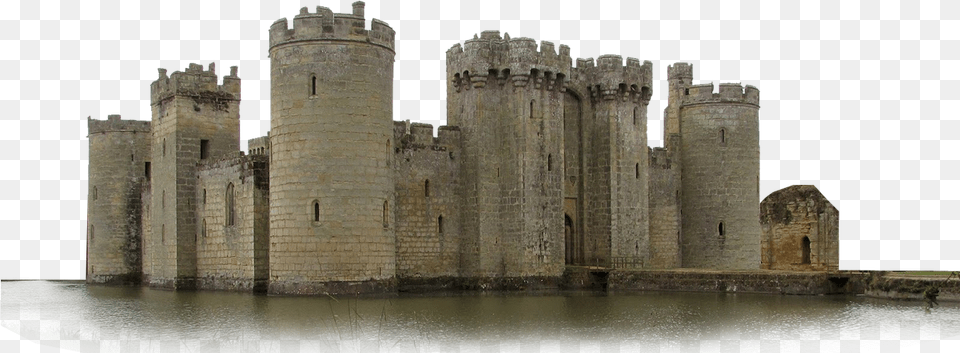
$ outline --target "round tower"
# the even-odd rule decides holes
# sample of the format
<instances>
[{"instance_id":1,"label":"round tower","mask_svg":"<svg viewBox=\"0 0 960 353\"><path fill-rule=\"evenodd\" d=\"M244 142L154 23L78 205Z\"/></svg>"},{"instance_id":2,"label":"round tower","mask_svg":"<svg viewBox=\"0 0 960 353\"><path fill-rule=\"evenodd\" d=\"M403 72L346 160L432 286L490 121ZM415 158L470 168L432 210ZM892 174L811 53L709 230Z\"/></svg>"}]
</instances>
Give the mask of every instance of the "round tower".
<instances>
[{"instance_id":1,"label":"round tower","mask_svg":"<svg viewBox=\"0 0 960 353\"><path fill-rule=\"evenodd\" d=\"M680 128L682 156L682 258L684 267L735 269L756 269L760 267L759 183L759 92L755 87L736 84L720 84L718 93L713 93L713 84L687 86L680 92Z\"/></svg>"},{"instance_id":2,"label":"round tower","mask_svg":"<svg viewBox=\"0 0 960 353\"><path fill-rule=\"evenodd\" d=\"M270 270L269 292L285 294L353 293L393 290L396 260L393 214L394 184L390 162L393 151L392 95L395 31L383 22L373 18L370 30L364 28L364 3L355 1L352 14L333 14L330 9L318 6L314 14L303 8L294 18L292 29L285 18L275 22L269 29L269 55L271 62Z\"/></svg>"},{"instance_id":3,"label":"round tower","mask_svg":"<svg viewBox=\"0 0 960 353\"><path fill-rule=\"evenodd\" d=\"M141 197L144 185L149 182L150 122L122 120L120 115L110 115L107 120L88 119L89 158L86 279L88 283L135 284L140 282L141 265L142 211Z\"/></svg>"}]
</instances>

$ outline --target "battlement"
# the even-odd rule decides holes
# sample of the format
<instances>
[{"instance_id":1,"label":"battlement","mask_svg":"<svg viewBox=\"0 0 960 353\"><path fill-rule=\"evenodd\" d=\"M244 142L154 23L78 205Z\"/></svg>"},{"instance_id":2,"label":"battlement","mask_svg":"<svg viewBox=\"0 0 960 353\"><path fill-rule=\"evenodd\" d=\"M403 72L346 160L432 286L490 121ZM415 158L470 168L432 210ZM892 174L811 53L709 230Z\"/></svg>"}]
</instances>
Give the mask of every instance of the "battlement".
<instances>
[{"instance_id":1,"label":"battlement","mask_svg":"<svg viewBox=\"0 0 960 353\"><path fill-rule=\"evenodd\" d=\"M92 119L88 116L87 120L88 124L88 136L96 133L117 132L124 132L147 133L151 131L151 121L127 120L122 120L120 115L116 114L108 115L108 120L100 120Z\"/></svg>"},{"instance_id":2,"label":"battlement","mask_svg":"<svg viewBox=\"0 0 960 353\"><path fill-rule=\"evenodd\" d=\"M458 126L448 126L446 125L438 127L438 137L433 137L433 124L417 123L412 123L408 120L406 121L394 121L394 136L400 149L430 149L440 151L444 151L449 147L454 147L459 146L460 140L460 130Z\"/></svg>"},{"instance_id":3,"label":"battlement","mask_svg":"<svg viewBox=\"0 0 960 353\"><path fill-rule=\"evenodd\" d=\"M248 140L248 155L269 155L270 149L270 140L269 133L265 136L263 136L251 139Z\"/></svg>"},{"instance_id":4,"label":"battlement","mask_svg":"<svg viewBox=\"0 0 960 353\"><path fill-rule=\"evenodd\" d=\"M448 78L454 81L454 85L457 90L476 88L481 88L488 84L496 83L502 85L509 82L518 87L530 85L538 89L563 90L570 74L572 61L569 47L565 45L556 46L553 42L541 41L539 47L534 39L524 37L512 38L506 32L502 38L498 30L488 30L461 44L456 44L447 51L446 56Z\"/></svg>"},{"instance_id":5,"label":"battlement","mask_svg":"<svg viewBox=\"0 0 960 353\"><path fill-rule=\"evenodd\" d=\"M668 72L668 80L679 79L686 79L687 83L691 82L693 76L693 72L692 65L688 63L678 62L668 66L667 70Z\"/></svg>"},{"instance_id":6,"label":"battlement","mask_svg":"<svg viewBox=\"0 0 960 353\"><path fill-rule=\"evenodd\" d=\"M286 44L308 41L350 41L378 45L393 51L395 47L395 31L386 23L377 19L372 19L370 30L365 29L365 22L364 11L365 5L361 0L352 4L353 10L352 14L333 13L328 7L316 6L316 12L312 13L305 7L301 8L299 14L293 18L293 28L289 28L287 18L282 18L274 22L269 29L269 39L270 51L279 46Z\"/></svg>"},{"instance_id":7,"label":"battlement","mask_svg":"<svg viewBox=\"0 0 960 353\"><path fill-rule=\"evenodd\" d=\"M742 103L755 105L759 105L759 90L755 87L748 84L745 88L739 83L723 83L719 84L719 92L714 94L714 87L713 83L693 85L685 89L682 98L681 104L686 105L691 104L714 103Z\"/></svg>"},{"instance_id":8,"label":"battlement","mask_svg":"<svg viewBox=\"0 0 960 353\"><path fill-rule=\"evenodd\" d=\"M648 104L652 93L652 65L651 61L644 61L642 65L639 59L628 57L625 66L623 58L619 55L603 55L597 58L596 62L591 58L577 60L577 66L575 70L576 76L580 81L587 83L592 98L597 99L610 100L619 98L625 101L630 100Z\"/></svg>"},{"instance_id":9,"label":"battlement","mask_svg":"<svg viewBox=\"0 0 960 353\"><path fill-rule=\"evenodd\" d=\"M209 63L209 69L205 71L201 65L192 63L183 71L176 71L168 77L166 69L158 68L159 76L157 80L151 83L151 104L155 105L176 95L185 96L206 100L221 102L241 99L240 92L240 79L237 75L237 67L232 65L229 75L223 77L223 84L218 86L214 63Z\"/></svg>"}]
</instances>

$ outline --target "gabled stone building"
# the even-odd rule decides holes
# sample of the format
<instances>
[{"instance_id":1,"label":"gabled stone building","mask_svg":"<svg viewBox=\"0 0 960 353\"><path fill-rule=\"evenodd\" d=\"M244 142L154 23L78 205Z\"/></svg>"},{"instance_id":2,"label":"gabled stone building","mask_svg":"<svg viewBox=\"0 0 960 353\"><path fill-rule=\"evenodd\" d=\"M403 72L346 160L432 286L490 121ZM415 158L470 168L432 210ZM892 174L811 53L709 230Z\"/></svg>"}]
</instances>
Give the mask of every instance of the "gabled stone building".
<instances>
[{"instance_id":1,"label":"gabled stone building","mask_svg":"<svg viewBox=\"0 0 960 353\"><path fill-rule=\"evenodd\" d=\"M304 7L291 23L281 18L270 27L271 95L271 132L248 142L247 154L239 150L240 79L234 66L219 85L213 64L206 70L197 64L168 76L163 68L151 86L152 121L89 120L90 181L87 282L95 283L137 282L160 287L266 291L279 294L381 292L409 286L505 288L555 286L567 265L618 269L681 268L758 269L761 264L759 202L759 90L738 84L694 85L692 66L681 62L668 67L670 105L665 111L664 148L647 146L647 108L652 92L653 64L615 55L572 60L568 46L487 31L447 50L447 126L440 126L436 138L430 125L396 121L392 111L394 30L377 18L365 29L364 4L356 1L350 14L336 14L321 6L314 13Z\"/></svg>"}]
</instances>

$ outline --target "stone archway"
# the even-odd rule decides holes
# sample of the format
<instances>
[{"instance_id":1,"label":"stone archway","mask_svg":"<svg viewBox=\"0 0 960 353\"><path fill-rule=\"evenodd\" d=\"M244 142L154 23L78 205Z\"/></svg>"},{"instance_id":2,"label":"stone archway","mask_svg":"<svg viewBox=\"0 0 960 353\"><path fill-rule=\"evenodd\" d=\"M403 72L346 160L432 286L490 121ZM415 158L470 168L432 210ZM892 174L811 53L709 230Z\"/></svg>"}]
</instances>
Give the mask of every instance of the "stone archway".
<instances>
[{"instance_id":1,"label":"stone archway","mask_svg":"<svg viewBox=\"0 0 960 353\"><path fill-rule=\"evenodd\" d=\"M572 219L568 214L564 214L565 252L565 265L571 265L576 264L577 245L576 236L576 228Z\"/></svg>"}]
</instances>

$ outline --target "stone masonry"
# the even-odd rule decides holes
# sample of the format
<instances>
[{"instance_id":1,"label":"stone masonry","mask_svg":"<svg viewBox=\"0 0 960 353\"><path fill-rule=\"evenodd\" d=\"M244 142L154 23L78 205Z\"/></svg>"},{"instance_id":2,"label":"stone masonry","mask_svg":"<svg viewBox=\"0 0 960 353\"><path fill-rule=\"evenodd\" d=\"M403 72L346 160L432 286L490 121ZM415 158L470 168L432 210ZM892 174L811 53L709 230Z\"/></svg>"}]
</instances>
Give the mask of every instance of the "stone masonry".
<instances>
[{"instance_id":1,"label":"stone masonry","mask_svg":"<svg viewBox=\"0 0 960 353\"><path fill-rule=\"evenodd\" d=\"M668 269L671 268L760 269L761 255L780 245L765 242L761 252L761 234L786 234L784 223L765 224L761 233L758 181L759 180L759 90L738 84L692 85L693 67L682 62L669 67L669 107L664 111L664 148L647 147L647 107L652 96L652 62L606 54L595 59L570 58L570 47L487 30L447 50L447 126L440 126L436 138L432 125L395 121L392 113L394 31L388 24L373 18L368 29L364 15L364 2L353 2L352 13L335 13L319 5L314 11L303 7L291 22L282 18L270 26L271 130L268 135L249 140L246 154L239 149L240 79L234 66L219 85L213 63L206 69L194 64L169 76L163 68L151 86L152 122L125 121L111 115L106 121L90 120L90 195L88 220L88 283L140 283L174 289L266 291L274 294L320 295L320 294L392 292L425 285L432 288L554 288L568 266L590 266L601 270ZM836 243L810 238L817 261L836 254ZM797 215L796 201L776 198L770 209L790 208ZM763 256L765 262L795 261L794 258Z\"/></svg>"},{"instance_id":2,"label":"stone masonry","mask_svg":"<svg viewBox=\"0 0 960 353\"><path fill-rule=\"evenodd\" d=\"M839 238L839 212L819 191L814 185L795 185L773 192L760 203L762 235L761 264L762 269L789 270L838 270L839 260L838 246Z\"/></svg>"}]
</instances>

